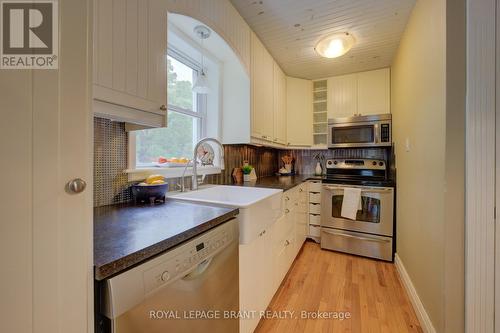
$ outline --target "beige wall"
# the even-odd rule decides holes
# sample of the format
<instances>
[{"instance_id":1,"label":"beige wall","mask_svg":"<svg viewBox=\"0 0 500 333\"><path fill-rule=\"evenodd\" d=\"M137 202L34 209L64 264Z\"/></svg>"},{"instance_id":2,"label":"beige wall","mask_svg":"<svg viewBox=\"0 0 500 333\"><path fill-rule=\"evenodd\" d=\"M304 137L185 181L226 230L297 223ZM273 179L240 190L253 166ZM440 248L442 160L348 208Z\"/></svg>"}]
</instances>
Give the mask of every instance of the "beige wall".
<instances>
[{"instance_id":1,"label":"beige wall","mask_svg":"<svg viewBox=\"0 0 500 333\"><path fill-rule=\"evenodd\" d=\"M397 185L397 251L437 332L464 332L464 209L465 65L465 1L427 0L417 0L392 66L392 92L393 132L396 149Z\"/></svg>"},{"instance_id":2,"label":"beige wall","mask_svg":"<svg viewBox=\"0 0 500 333\"><path fill-rule=\"evenodd\" d=\"M392 74L392 92L393 132L396 150L397 184L397 252L407 270L421 300L436 330L440 333L444 326L443 306L444 252L444 225L445 213L444 209L445 173L446 109L446 11L445 0L418 0L414 8L393 63Z\"/></svg>"}]
</instances>

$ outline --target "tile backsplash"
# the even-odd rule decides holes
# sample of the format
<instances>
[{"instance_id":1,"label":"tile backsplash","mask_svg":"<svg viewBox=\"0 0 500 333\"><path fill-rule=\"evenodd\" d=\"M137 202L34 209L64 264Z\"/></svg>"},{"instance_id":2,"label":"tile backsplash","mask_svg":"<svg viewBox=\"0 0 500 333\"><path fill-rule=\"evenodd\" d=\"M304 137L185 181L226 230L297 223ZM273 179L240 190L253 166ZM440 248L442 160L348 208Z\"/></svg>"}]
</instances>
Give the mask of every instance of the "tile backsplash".
<instances>
[{"instance_id":1,"label":"tile backsplash","mask_svg":"<svg viewBox=\"0 0 500 333\"><path fill-rule=\"evenodd\" d=\"M131 192L128 185L127 176L123 171L127 168L128 148L128 140L124 123L114 122L107 119L95 117L94 122L94 202L95 207L130 201L132 199Z\"/></svg>"},{"instance_id":2,"label":"tile backsplash","mask_svg":"<svg viewBox=\"0 0 500 333\"><path fill-rule=\"evenodd\" d=\"M124 123L116 122L101 118L94 117L94 207L127 202L133 200L127 176L123 171L127 168L128 154L128 138ZM371 158L391 160L391 150L382 148L354 149L310 150L285 150L241 144L242 145L225 145L225 170L220 174L206 176L205 183L213 184L233 184L231 175L233 168L241 166L244 160L248 160L251 165L255 167L258 177L273 176L282 165L281 156L290 155L295 158L295 171L300 174L313 174L316 164L314 156L319 153L323 154L326 158ZM179 178L168 179L169 187L172 191L176 189ZM186 177L186 185L190 187L190 177Z\"/></svg>"}]
</instances>

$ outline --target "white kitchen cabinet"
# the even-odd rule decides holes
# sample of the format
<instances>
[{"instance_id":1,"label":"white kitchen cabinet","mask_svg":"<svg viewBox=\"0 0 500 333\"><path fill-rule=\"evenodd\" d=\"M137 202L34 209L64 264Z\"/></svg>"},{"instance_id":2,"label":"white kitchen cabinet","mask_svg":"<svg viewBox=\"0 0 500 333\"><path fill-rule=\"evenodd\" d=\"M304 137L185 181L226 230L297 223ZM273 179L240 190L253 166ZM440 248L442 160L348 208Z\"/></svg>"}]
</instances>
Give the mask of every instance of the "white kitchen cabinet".
<instances>
[{"instance_id":1,"label":"white kitchen cabinet","mask_svg":"<svg viewBox=\"0 0 500 333\"><path fill-rule=\"evenodd\" d=\"M328 105L328 118L339 118L350 117L357 113L357 74L351 74L349 75L345 75L328 78L328 92L329 98Z\"/></svg>"},{"instance_id":2,"label":"white kitchen cabinet","mask_svg":"<svg viewBox=\"0 0 500 333\"><path fill-rule=\"evenodd\" d=\"M340 118L351 117L357 115L369 115L390 113L390 68L382 69L339 76L328 78L328 118Z\"/></svg>"},{"instance_id":3,"label":"white kitchen cabinet","mask_svg":"<svg viewBox=\"0 0 500 333\"><path fill-rule=\"evenodd\" d=\"M275 291L274 286L274 273L273 269L274 263L274 257L268 254L272 253L273 226L262 230L260 235L250 243L239 246L240 276L240 310L245 311L265 311ZM259 316L254 316L256 317L240 320L240 333L249 333L253 332L259 321Z\"/></svg>"},{"instance_id":4,"label":"white kitchen cabinet","mask_svg":"<svg viewBox=\"0 0 500 333\"><path fill-rule=\"evenodd\" d=\"M306 182L298 186L298 198L296 206L295 217L295 241L293 249L293 257L292 262L300 250L307 237L308 233L308 202L309 204L307 186Z\"/></svg>"},{"instance_id":5,"label":"white kitchen cabinet","mask_svg":"<svg viewBox=\"0 0 500 333\"><path fill-rule=\"evenodd\" d=\"M290 213L285 213L276 223L273 235L274 236L273 245L273 259L274 257L273 266L273 294L277 290L288 271L291 254L290 248L294 237L294 228Z\"/></svg>"},{"instance_id":6,"label":"white kitchen cabinet","mask_svg":"<svg viewBox=\"0 0 500 333\"><path fill-rule=\"evenodd\" d=\"M387 68L377 70L359 73L357 75L357 103L358 109L357 113L363 115L372 115L390 113L390 69Z\"/></svg>"},{"instance_id":7,"label":"white kitchen cabinet","mask_svg":"<svg viewBox=\"0 0 500 333\"><path fill-rule=\"evenodd\" d=\"M273 81L274 71L274 61L272 57L258 38L253 32L251 35L251 110L252 118L251 126L252 128L251 133L252 137L260 140L273 141L274 137L274 85Z\"/></svg>"},{"instance_id":8,"label":"white kitchen cabinet","mask_svg":"<svg viewBox=\"0 0 500 333\"><path fill-rule=\"evenodd\" d=\"M294 146L303 146L307 147L312 145L313 141L312 129L313 123L312 100L312 81L308 80L286 77L286 89L287 101L286 105L287 131L287 145Z\"/></svg>"},{"instance_id":9,"label":"white kitchen cabinet","mask_svg":"<svg viewBox=\"0 0 500 333\"><path fill-rule=\"evenodd\" d=\"M94 8L94 42L93 85L94 113L104 117L156 127L166 125L166 109L167 101L166 87L167 75L166 62L167 40L167 11L163 2L159 0L149 0L145 1L133 0L103 0L95 2Z\"/></svg>"},{"instance_id":10,"label":"white kitchen cabinet","mask_svg":"<svg viewBox=\"0 0 500 333\"><path fill-rule=\"evenodd\" d=\"M273 78L274 88L274 106L273 110L274 118L274 132L273 141L279 144L285 145L287 141L286 103L286 77L282 70L276 62L274 62L274 74Z\"/></svg>"}]
</instances>

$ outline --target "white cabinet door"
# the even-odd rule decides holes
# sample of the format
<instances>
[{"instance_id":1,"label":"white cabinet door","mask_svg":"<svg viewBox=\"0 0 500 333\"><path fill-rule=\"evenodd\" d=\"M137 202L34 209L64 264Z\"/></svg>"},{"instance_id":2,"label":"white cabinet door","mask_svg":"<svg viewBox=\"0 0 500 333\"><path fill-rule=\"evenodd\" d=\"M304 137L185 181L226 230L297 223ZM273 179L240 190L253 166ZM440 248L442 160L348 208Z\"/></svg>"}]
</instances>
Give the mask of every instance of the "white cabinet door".
<instances>
[{"instance_id":1,"label":"white cabinet door","mask_svg":"<svg viewBox=\"0 0 500 333\"><path fill-rule=\"evenodd\" d=\"M273 59L256 35L252 32L251 41L251 83L252 123L252 136L256 138L271 141L273 140L274 123L273 104L273 90L274 86L273 82L274 64Z\"/></svg>"},{"instance_id":2,"label":"white cabinet door","mask_svg":"<svg viewBox=\"0 0 500 333\"><path fill-rule=\"evenodd\" d=\"M286 124L286 77L282 70L276 62L274 62L274 75L273 79L274 85L274 134L273 141L280 144L286 144L287 140L286 133L287 122Z\"/></svg>"},{"instance_id":3,"label":"white cabinet door","mask_svg":"<svg viewBox=\"0 0 500 333\"><path fill-rule=\"evenodd\" d=\"M388 68L378 70L358 73L357 84L357 88L358 96L357 101L358 109L357 113L363 115L369 115L390 113L390 69Z\"/></svg>"},{"instance_id":4,"label":"white cabinet door","mask_svg":"<svg viewBox=\"0 0 500 333\"><path fill-rule=\"evenodd\" d=\"M114 117L125 121L129 120L141 123L141 112L166 116L166 84L167 12L163 2L159 0L149 0L145 1L135 0L102 0L95 2L94 10L94 55L93 96L97 102L97 112L104 115L108 112ZM102 102L111 103L108 110ZM140 112L134 114L131 110Z\"/></svg>"},{"instance_id":5,"label":"white cabinet door","mask_svg":"<svg viewBox=\"0 0 500 333\"><path fill-rule=\"evenodd\" d=\"M265 311L274 293L273 286L274 286L273 275L273 256L269 254L272 253L271 234L270 228L263 230L263 234L251 242L251 243L239 246L239 266L240 296L240 310L245 311ZM259 317L257 315L255 318L251 318L240 320L240 333L249 333L253 332L259 321Z\"/></svg>"},{"instance_id":6,"label":"white cabinet door","mask_svg":"<svg viewBox=\"0 0 500 333\"><path fill-rule=\"evenodd\" d=\"M307 184L304 183L299 186L299 189L295 222L295 247L294 258L301 248L307 236L308 232L308 199Z\"/></svg>"},{"instance_id":7,"label":"white cabinet door","mask_svg":"<svg viewBox=\"0 0 500 333\"><path fill-rule=\"evenodd\" d=\"M311 146L313 142L312 129L313 124L312 105L312 81L308 80L287 77L286 81L287 101L286 105L287 115L287 144L294 146Z\"/></svg>"},{"instance_id":8,"label":"white cabinet door","mask_svg":"<svg viewBox=\"0 0 500 333\"><path fill-rule=\"evenodd\" d=\"M346 75L328 78L328 93L329 97L328 102L328 118L339 118L350 117L357 113L357 74L349 74L351 75Z\"/></svg>"}]
</instances>

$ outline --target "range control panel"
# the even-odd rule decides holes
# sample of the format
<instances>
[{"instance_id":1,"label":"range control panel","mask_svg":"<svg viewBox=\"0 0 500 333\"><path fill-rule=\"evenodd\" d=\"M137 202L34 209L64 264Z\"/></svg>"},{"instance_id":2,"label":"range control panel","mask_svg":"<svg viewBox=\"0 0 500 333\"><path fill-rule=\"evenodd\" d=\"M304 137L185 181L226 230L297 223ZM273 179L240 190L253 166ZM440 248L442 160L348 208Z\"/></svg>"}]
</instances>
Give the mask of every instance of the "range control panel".
<instances>
[{"instance_id":1,"label":"range control panel","mask_svg":"<svg viewBox=\"0 0 500 333\"><path fill-rule=\"evenodd\" d=\"M167 283L183 277L195 269L199 264L215 255L219 252L234 240L233 233L225 228L217 228L217 229L187 243L165 254L166 258L155 266L144 271L144 285L146 294L151 292Z\"/></svg>"}]
</instances>

